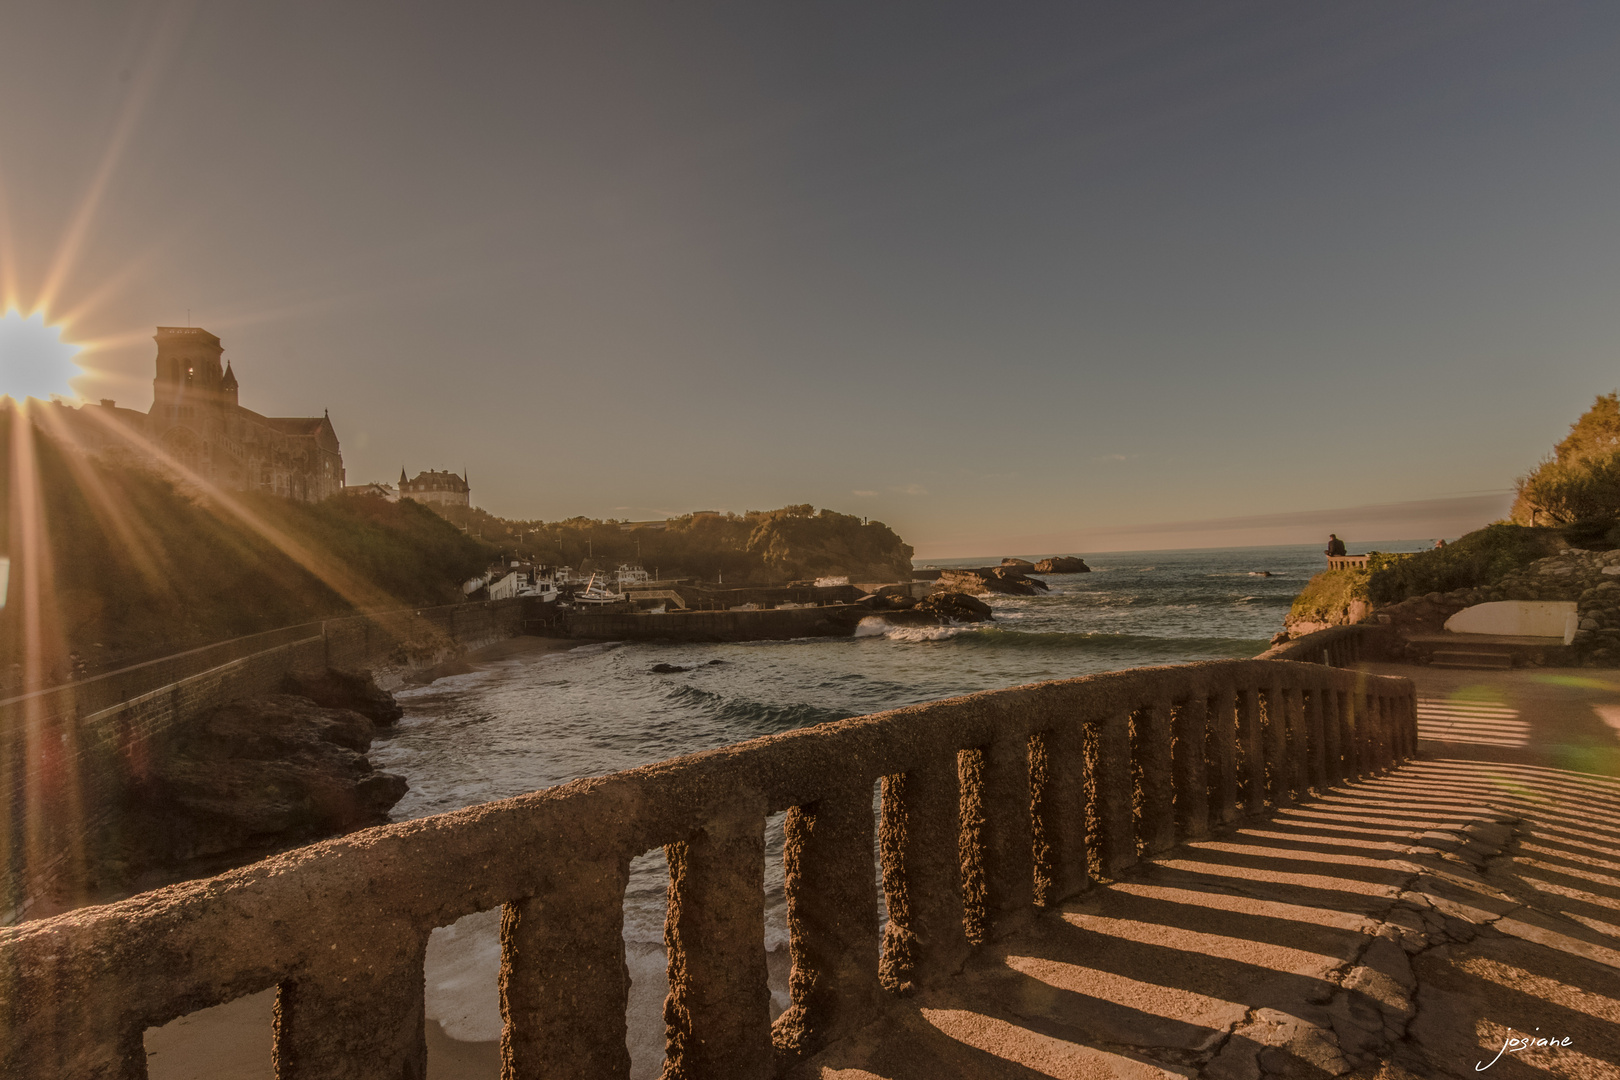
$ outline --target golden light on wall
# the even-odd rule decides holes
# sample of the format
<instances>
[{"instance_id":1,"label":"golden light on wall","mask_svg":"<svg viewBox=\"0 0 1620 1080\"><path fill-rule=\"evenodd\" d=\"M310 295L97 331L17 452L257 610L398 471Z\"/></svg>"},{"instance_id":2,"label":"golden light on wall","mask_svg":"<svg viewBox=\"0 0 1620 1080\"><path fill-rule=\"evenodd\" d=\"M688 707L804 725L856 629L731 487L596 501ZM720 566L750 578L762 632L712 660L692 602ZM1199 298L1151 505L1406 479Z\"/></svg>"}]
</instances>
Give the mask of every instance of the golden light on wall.
<instances>
[{"instance_id":1,"label":"golden light on wall","mask_svg":"<svg viewBox=\"0 0 1620 1080\"><path fill-rule=\"evenodd\" d=\"M10 397L19 403L31 397L46 401L54 396L75 397L70 380L84 372L74 360L82 347L62 339L63 326L47 325L42 310L26 316L14 308L0 316L0 398Z\"/></svg>"}]
</instances>

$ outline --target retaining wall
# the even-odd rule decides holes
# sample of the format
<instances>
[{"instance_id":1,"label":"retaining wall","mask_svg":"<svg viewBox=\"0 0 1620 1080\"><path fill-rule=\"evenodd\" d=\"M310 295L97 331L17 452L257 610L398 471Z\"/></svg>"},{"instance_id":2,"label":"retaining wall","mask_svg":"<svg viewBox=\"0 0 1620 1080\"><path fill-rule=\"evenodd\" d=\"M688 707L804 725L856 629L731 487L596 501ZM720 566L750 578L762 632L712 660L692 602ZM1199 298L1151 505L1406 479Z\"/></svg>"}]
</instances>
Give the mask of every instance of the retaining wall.
<instances>
[{"instance_id":1,"label":"retaining wall","mask_svg":"<svg viewBox=\"0 0 1620 1080\"><path fill-rule=\"evenodd\" d=\"M103 851L116 848L119 811L146 774L150 763L192 720L232 700L278 693L287 674L330 667L375 669L383 686L397 685L411 668L436 663L455 653L522 632L521 605L516 601L496 601L341 618L250 636L0 702L0 868L0 924L20 919L40 898L56 892L70 899L104 877Z\"/></svg>"},{"instance_id":2,"label":"retaining wall","mask_svg":"<svg viewBox=\"0 0 1620 1080\"><path fill-rule=\"evenodd\" d=\"M627 1077L623 904L630 859L662 845L669 863L667 1076L762 1080L879 1015L888 996L945 982L973 950L1020 921L1187 839L1406 760L1417 746L1412 683L1314 664L1249 659L1141 669L993 691L807 728L313 845L209 880L188 882L112 904L0 930L0 1076L136 1080L145 1076L144 1031L196 1010L277 987L273 1053L277 1077L388 1080L425 1075L423 959L430 931L475 911L502 907L503 1076ZM765 817L786 810L783 864L792 967L789 1008L772 1024L764 945ZM881 824L874 830L871 797L881 783ZM879 928L878 888L889 919Z\"/></svg>"}]
</instances>

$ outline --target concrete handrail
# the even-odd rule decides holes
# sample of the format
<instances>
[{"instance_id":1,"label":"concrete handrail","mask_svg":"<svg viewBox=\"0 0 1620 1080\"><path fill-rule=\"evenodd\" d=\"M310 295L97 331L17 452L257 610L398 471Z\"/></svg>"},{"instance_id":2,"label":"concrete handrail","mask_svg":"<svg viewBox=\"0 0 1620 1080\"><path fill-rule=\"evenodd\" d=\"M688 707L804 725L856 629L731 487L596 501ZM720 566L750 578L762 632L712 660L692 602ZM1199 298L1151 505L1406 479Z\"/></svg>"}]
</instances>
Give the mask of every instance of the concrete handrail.
<instances>
[{"instance_id":1,"label":"concrete handrail","mask_svg":"<svg viewBox=\"0 0 1620 1080\"><path fill-rule=\"evenodd\" d=\"M431 929L503 904L501 992L505 1076L627 1077L623 902L631 858L663 845L669 861L667 1048L674 1076L763 1078L868 1020L884 995L942 979L977 945L1101 879L1221 825L1405 760L1416 747L1415 696L1410 682L1310 664L1249 660L1138 669L971 695L793 731L317 844L222 875L0 931L0 1076L144 1078L143 1031L204 1007L277 986L274 1053L278 1077L398 1078L425 1074L423 957ZM792 965L789 1009L771 1024L764 943L765 816L785 809L785 886ZM880 853L888 924L879 932L873 841ZM882 782L881 826L873 833L872 792Z\"/></svg>"},{"instance_id":2,"label":"concrete handrail","mask_svg":"<svg viewBox=\"0 0 1620 1080\"><path fill-rule=\"evenodd\" d=\"M1333 667L1351 667L1364 660L1376 659L1386 654L1391 633L1388 627L1376 624L1359 623L1351 625L1328 627L1276 645L1259 654L1256 659L1293 661L1322 664Z\"/></svg>"},{"instance_id":3,"label":"concrete handrail","mask_svg":"<svg viewBox=\"0 0 1620 1080\"><path fill-rule=\"evenodd\" d=\"M1362 568L1368 566L1369 558L1368 554L1356 554L1358 555L1327 556L1328 570L1336 570Z\"/></svg>"}]
</instances>

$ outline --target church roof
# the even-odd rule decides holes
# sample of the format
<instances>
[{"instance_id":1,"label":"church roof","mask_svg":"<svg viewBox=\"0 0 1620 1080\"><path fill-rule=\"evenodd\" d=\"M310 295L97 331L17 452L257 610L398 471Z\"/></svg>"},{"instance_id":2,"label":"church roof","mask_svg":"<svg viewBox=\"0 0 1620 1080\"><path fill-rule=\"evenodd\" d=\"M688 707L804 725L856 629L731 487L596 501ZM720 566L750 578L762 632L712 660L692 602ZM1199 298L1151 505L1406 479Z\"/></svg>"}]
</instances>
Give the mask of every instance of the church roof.
<instances>
[{"instance_id":1,"label":"church roof","mask_svg":"<svg viewBox=\"0 0 1620 1080\"><path fill-rule=\"evenodd\" d=\"M268 417L263 421L273 428L286 434L309 435L316 435L326 421L325 417L314 418L302 417Z\"/></svg>"},{"instance_id":2,"label":"church roof","mask_svg":"<svg viewBox=\"0 0 1620 1080\"><path fill-rule=\"evenodd\" d=\"M227 361L226 369L221 384L221 389L232 390L238 389L238 382L234 374L230 361Z\"/></svg>"}]
</instances>

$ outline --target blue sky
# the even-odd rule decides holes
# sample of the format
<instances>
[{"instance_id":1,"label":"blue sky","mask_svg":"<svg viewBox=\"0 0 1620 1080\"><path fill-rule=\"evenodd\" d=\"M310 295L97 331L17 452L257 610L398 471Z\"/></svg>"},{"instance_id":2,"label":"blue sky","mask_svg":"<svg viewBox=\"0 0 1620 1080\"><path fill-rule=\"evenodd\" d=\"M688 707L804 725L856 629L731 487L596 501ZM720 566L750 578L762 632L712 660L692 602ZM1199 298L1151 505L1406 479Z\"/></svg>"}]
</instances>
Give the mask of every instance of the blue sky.
<instances>
[{"instance_id":1,"label":"blue sky","mask_svg":"<svg viewBox=\"0 0 1620 1080\"><path fill-rule=\"evenodd\" d=\"M543 5L18 3L0 40L0 283L27 311L43 292L82 352L81 395L149 406L153 326L191 321L222 336L249 407L279 415L332 412L352 483L443 467L471 470L475 502L507 516L628 516L813 503L885 519L927 555L1305 541L1357 519L1378 535L1454 535L1505 510L1506 492L1598 394L1613 389L1620 328L1620 7L1580 3Z\"/></svg>"}]
</instances>

